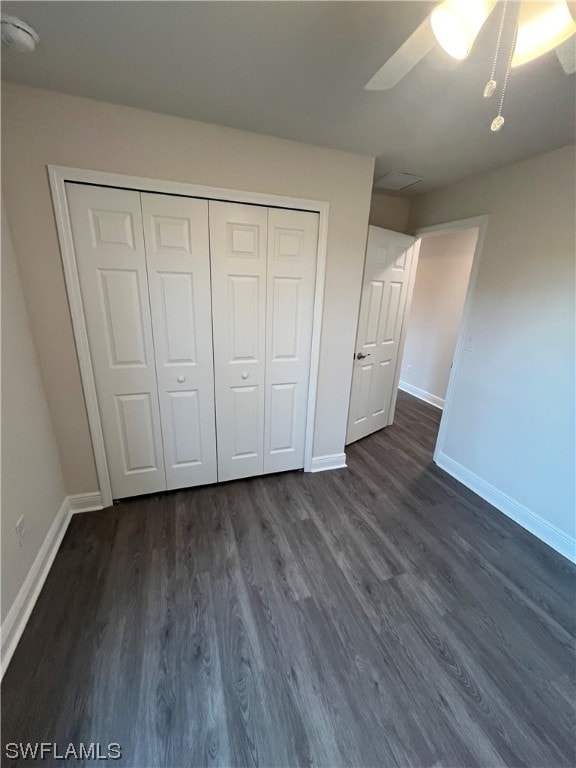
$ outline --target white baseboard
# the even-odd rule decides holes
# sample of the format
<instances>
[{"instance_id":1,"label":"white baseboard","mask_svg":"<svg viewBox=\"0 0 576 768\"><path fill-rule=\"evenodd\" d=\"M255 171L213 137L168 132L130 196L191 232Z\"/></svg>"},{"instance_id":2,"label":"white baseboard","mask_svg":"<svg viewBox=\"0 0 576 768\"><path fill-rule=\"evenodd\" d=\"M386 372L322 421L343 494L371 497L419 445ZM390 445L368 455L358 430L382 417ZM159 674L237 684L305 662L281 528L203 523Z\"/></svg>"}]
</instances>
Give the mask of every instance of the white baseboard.
<instances>
[{"instance_id":1,"label":"white baseboard","mask_svg":"<svg viewBox=\"0 0 576 768\"><path fill-rule=\"evenodd\" d=\"M401 380L399 382L399 389L404 391L440 409L444 409L444 399L443 399Z\"/></svg>"},{"instance_id":2,"label":"white baseboard","mask_svg":"<svg viewBox=\"0 0 576 768\"><path fill-rule=\"evenodd\" d=\"M103 508L102 496L100 492L91 492L93 493L88 493L72 495L68 497L72 514L104 509Z\"/></svg>"},{"instance_id":3,"label":"white baseboard","mask_svg":"<svg viewBox=\"0 0 576 768\"><path fill-rule=\"evenodd\" d=\"M15 600L2 624L1 633L0 660L2 677L8 665L36 602L68 526L72 514L68 497L63 501L59 510Z\"/></svg>"},{"instance_id":4,"label":"white baseboard","mask_svg":"<svg viewBox=\"0 0 576 768\"><path fill-rule=\"evenodd\" d=\"M73 514L103 508L101 494L97 492L70 496L65 498L28 573L22 586L1 627L0 656L0 680L6 670L38 598L67 529Z\"/></svg>"},{"instance_id":5,"label":"white baseboard","mask_svg":"<svg viewBox=\"0 0 576 768\"><path fill-rule=\"evenodd\" d=\"M312 458L310 472L317 472L342 468L346 468L346 456L344 452L339 454L327 455L315 457Z\"/></svg>"},{"instance_id":6,"label":"white baseboard","mask_svg":"<svg viewBox=\"0 0 576 768\"><path fill-rule=\"evenodd\" d=\"M439 453L434 459L437 465L506 515L572 562L576 563L576 540L559 529L509 496L488 483L466 468L443 453Z\"/></svg>"}]
</instances>

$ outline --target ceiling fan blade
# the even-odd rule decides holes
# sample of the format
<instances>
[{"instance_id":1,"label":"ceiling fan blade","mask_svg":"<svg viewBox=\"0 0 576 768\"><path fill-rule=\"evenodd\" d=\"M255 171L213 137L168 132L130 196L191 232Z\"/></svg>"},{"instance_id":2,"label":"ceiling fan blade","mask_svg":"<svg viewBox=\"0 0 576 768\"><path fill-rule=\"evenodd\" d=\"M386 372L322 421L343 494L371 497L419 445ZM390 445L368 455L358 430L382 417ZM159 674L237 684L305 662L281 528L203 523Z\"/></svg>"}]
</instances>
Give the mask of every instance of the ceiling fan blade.
<instances>
[{"instance_id":1,"label":"ceiling fan blade","mask_svg":"<svg viewBox=\"0 0 576 768\"><path fill-rule=\"evenodd\" d=\"M436 40L428 17L369 81L364 87L367 90L387 90L395 86L433 47Z\"/></svg>"},{"instance_id":2,"label":"ceiling fan blade","mask_svg":"<svg viewBox=\"0 0 576 768\"><path fill-rule=\"evenodd\" d=\"M573 36L554 49L563 69L566 74L573 74L576 70L576 38Z\"/></svg>"}]
</instances>

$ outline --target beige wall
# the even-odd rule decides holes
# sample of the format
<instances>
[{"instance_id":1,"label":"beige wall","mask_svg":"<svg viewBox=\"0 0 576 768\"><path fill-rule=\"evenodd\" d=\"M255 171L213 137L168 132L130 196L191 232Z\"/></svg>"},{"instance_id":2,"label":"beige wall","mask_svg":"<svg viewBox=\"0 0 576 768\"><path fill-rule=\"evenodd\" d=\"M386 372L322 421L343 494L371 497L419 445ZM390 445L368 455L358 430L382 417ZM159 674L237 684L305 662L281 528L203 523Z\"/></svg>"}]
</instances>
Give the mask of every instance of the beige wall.
<instances>
[{"instance_id":1,"label":"beige wall","mask_svg":"<svg viewBox=\"0 0 576 768\"><path fill-rule=\"evenodd\" d=\"M47 395L69 493L90 492L98 488L65 289L46 168L49 163L170 180L328 201L330 205L327 264L314 452L318 456L343 452L344 445L352 362L374 163L373 158L351 154L51 92L4 84L2 96L3 182L15 246L21 257L21 273Z\"/></svg>"},{"instance_id":2,"label":"beige wall","mask_svg":"<svg viewBox=\"0 0 576 768\"><path fill-rule=\"evenodd\" d=\"M442 405L444 401L476 244L478 230L474 228L445 234L424 237L421 244L402 362L400 388L415 388L414 394L421 397L432 396L436 405Z\"/></svg>"},{"instance_id":3,"label":"beige wall","mask_svg":"<svg viewBox=\"0 0 576 768\"><path fill-rule=\"evenodd\" d=\"M56 443L45 397L5 211L2 205L1 300L1 441L2 445L1 534L2 577L1 582L1 617L3 622L14 601L65 498L65 490ZM26 518L25 547L20 547L15 528L15 524L22 514Z\"/></svg>"},{"instance_id":4,"label":"beige wall","mask_svg":"<svg viewBox=\"0 0 576 768\"><path fill-rule=\"evenodd\" d=\"M574 146L569 146L453 185L413 200L409 227L413 228L489 213L488 227L467 329L474 349L463 352L445 444L445 454L567 535L574 537L575 409L575 329L574 304L575 264L576 158Z\"/></svg>"},{"instance_id":5,"label":"beige wall","mask_svg":"<svg viewBox=\"0 0 576 768\"><path fill-rule=\"evenodd\" d=\"M403 233L406 233L409 218L410 200L385 194L373 193L371 199L369 222L372 225Z\"/></svg>"}]
</instances>

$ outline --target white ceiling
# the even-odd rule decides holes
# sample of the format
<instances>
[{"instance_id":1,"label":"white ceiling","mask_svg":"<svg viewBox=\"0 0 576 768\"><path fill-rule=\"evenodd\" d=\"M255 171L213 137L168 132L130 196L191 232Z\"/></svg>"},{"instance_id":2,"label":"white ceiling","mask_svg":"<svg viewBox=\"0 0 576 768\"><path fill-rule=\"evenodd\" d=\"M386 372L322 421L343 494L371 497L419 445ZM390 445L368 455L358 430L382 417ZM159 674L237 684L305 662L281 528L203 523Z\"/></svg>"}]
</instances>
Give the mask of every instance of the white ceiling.
<instances>
[{"instance_id":1,"label":"white ceiling","mask_svg":"<svg viewBox=\"0 0 576 768\"><path fill-rule=\"evenodd\" d=\"M6 80L311 143L376 156L376 177L393 170L421 175L426 180L406 193L418 194L451 181L575 142L576 104L575 75L565 75L553 53L512 73L505 104L506 125L498 135L488 128L498 104L481 96L489 75L497 30L497 13L485 25L468 60L456 63L436 48L392 91L364 92L363 85L427 15L435 2L168 2L2 2L2 12L17 15L36 29L42 39L35 53L29 56L8 50L2 53L2 77Z\"/></svg>"}]
</instances>

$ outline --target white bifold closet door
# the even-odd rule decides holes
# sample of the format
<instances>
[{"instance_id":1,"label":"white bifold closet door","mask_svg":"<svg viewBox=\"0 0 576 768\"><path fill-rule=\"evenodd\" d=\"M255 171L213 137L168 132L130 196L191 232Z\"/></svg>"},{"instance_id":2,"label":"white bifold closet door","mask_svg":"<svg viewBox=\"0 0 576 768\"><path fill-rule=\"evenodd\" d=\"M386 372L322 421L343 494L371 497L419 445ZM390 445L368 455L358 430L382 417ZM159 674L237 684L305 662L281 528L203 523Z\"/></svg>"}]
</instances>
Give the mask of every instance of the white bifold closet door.
<instances>
[{"instance_id":1,"label":"white bifold closet door","mask_svg":"<svg viewBox=\"0 0 576 768\"><path fill-rule=\"evenodd\" d=\"M220 481L303 467L318 232L318 214L212 201L209 205L213 302L214 349L218 454L218 476Z\"/></svg>"},{"instance_id":2,"label":"white bifold closet door","mask_svg":"<svg viewBox=\"0 0 576 768\"><path fill-rule=\"evenodd\" d=\"M118 498L304 467L306 428L319 214L71 183L66 185L79 280L113 497Z\"/></svg>"},{"instance_id":3,"label":"white bifold closet door","mask_svg":"<svg viewBox=\"0 0 576 768\"><path fill-rule=\"evenodd\" d=\"M141 193L147 266L161 423L162 429L167 490L217 481L213 360L211 318L210 258L209 252L208 205L206 200L157 194Z\"/></svg>"},{"instance_id":4,"label":"white bifold closet door","mask_svg":"<svg viewBox=\"0 0 576 768\"><path fill-rule=\"evenodd\" d=\"M270 208L268 214L267 312L264 460L264 473L303 468L306 430L315 283L319 217L316 213Z\"/></svg>"},{"instance_id":5,"label":"white bifold closet door","mask_svg":"<svg viewBox=\"0 0 576 768\"><path fill-rule=\"evenodd\" d=\"M66 184L76 259L113 496L118 498L210 482L217 480L215 439L207 205L206 201L147 194L126 190L75 184Z\"/></svg>"},{"instance_id":6,"label":"white bifold closet door","mask_svg":"<svg viewBox=\"0 0 576 768\"><path fill-rule=\"evenodd\" d=\"M210 201L209 206L213 309L214 361L216 389L216 415L218 450L218 476L221 481L261 474L264 470L264 407L266 328L267 209L263 207Z\"/></svg>"}]
</instances>

